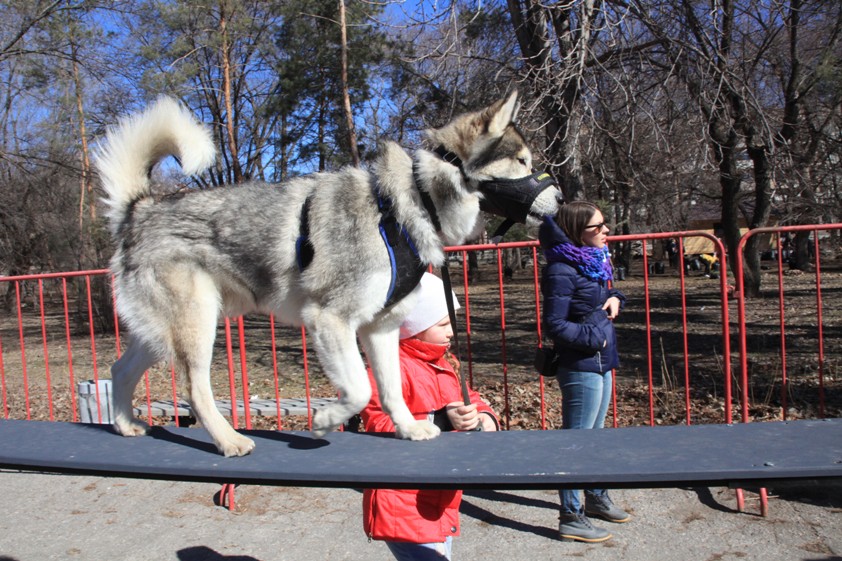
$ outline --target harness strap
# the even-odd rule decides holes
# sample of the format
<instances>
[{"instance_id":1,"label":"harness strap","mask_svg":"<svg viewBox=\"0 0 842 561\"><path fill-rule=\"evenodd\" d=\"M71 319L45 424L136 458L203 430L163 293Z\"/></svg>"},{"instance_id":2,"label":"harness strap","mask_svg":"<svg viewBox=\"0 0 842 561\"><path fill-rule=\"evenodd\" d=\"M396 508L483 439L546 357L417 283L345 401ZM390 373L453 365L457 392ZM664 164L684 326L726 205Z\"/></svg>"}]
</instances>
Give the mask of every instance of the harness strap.
<instances>
[{"instance_id":1,"label":"harness strap","mask_svg":"<svg viewBox=\"0 0 842 561\"><path fill-rule=\"evenodd\" d=\"M421 183L418 171L418 165L414 161L413 166L413 178L416 189L419 194L423 205L428 214L436 232L441 232L441 225L435 206L429 193L420 187Z\"/></svg>"},{"instance_id":2,"label":"harness strap","mask_svg":"<svg viewBox=\"0 0 842 561\"><path fill-rule=\"evenodd\" d=\"M428 267L421 262L418 251L405 228L399 224L395 215L391 198L380 195L375 187L374 193L381 216L379 231L388 251L391 269L391 282L384 307L389 307L402 299L416 288ZM314 249L309 238L309 216L312 194L305 199L301 213L299 236L296 241L296 258L299 269L303 271L311 263L314 256ZM455 310L452 299L452 286L448 267L446 261L441 267L444 295L454 335L453 340L457 358L461 361ZM413 172L415 183L424 205L436 230L441 231L439 219L429 193L419 188L417 169L413 165ZM459 375L463 401L466 405L471 403L464 369L460 368ZM480 425L474 430L482 430Z\"/></svg>"},{"instance_id":3,"label":"harness strap","mask_svg":"<svg viewBox=\"0 0 842 561\"><path fill-rule=\"evenodd\" d=\"M393 210L393 205L391 199L380 195L375 191L381 218L379 229L389 255L391 270L391 282L384 307L388 307L398 302L415 289L427 268L421 261L418 251L405 228L398 222Z\"/></svg>"},{"instance_id":4,"label":"harness strap","mask_svg":"<svg viewBox=\"0 0 842 561\"><path fill-rule=\"evenodd\" d=\"M508 231L516 222L508 217L496 228L490 239L491 242L496 244L500 242Z\"/></svg>"},{"instance_id":5,"label":"harness strap","mask_svg":"<svg viewBox=\"0 0 842 561\"><path fill-rule=\"evenodd\" d=\"M296 259L300 271L303 271L311 263L314 256L314 249L309 238L309 213L311 204L312 194L306 198L302 208L301 214L299 235L296 241Z\"/></svg>"},{"instance_id":6,"label":"harness strap","mask_svg":"<svg viewBox=\"0 0 842 561\"><path fill-rule=\"evenodd\" d=\"M469 179L464 169L463 163L460 157L454 153L446 149L443 145L440 145L434 149L434 153L436 154L446 162L457 167L465 180Z\"/></svg>"},{"instance_id":7,"label":"harness strap","mask_svg":"<svg viewBox=\"0 0 842 561\"><path fill-rule=\"evenodd\" d=\"M404 298L416 287L427 268L421 261L418 251L405 228L399 224L395 215L391 198L380 196L375 188L375 195L381 217L379 224L379 230L389 256L391 272L391 280L384 307L389 307ZM310 230L309 217L312 194L306 198L302 207L299 234L295 244L296 260L299 270L303 272L314 259L314 248L309 237Z\"/></svg>"},{"instance_id":8,"label":"harness strap","mask_svg":"<svg viewBox=\"0 0 842 561\"><path fill-rule=\"evenodd\" d=\"M456 353L456 357L460 364L459 375L460 385L464 404L467 405L471 403L470 395L468 389L467 381L464 370L461 366L461 355L459 347L458 330L456 319L455 308L453 304L452 287L448 265L446 261L441 266L442 279L444 290L444 296L447 306L448 313L451 323L453 334L452 342ZM482 428L481 423L473 430L481 432Z\"/></svg>"},{"instance_id":9,"label":"harness strap","mask_svg":"<svg viewBox=\"0 0 842 561\"><path fill-rule=\"evenodd\" d=\"M458 332L455 310L452 300L452 284L446 259L441 266L441 274L444 287L444 295L453 332L453 345L456 352L456 356L461 366L461 355L459 347ZM441 145L433 151L444 161L457 167L465 180L467 181L468 177L464 170L462 159ZM424 205L432 219L437 231L441 229L430 195L418 187ZM464 404L470 404L471 402L464 370L460 367L459 371L460 385ZM420 185L415 168L414 171L416 185ZM474 430L481 430L481 424ZM512 225L510 223L506 230Z\"/></svg>"}]
</instances>

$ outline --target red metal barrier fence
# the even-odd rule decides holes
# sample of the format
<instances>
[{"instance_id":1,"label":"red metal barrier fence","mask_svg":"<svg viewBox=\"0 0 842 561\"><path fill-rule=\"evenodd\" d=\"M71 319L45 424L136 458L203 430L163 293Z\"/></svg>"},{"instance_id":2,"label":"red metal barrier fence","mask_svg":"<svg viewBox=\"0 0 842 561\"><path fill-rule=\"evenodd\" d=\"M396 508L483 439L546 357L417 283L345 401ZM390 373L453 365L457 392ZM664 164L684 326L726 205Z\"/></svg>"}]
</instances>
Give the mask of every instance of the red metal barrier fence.
<instances>
[{"instance_id":1,"label":"red metal barrier fence","mask_svg":"<svg viewBox=\"0 0 842 561\"><path fill-rule=\"evenodd\" d=\"M621 349L621 367L617 370L612 425L647 425L732 421L732 406L740 407L740 420L806 417L839 416L840 328L836 317L825 320L826 310L838 310L842 293L839 248L831 247L833 237L818 235L840 229L842 224L754 230L745 236L772 234L778 245L774 260L763 261L764 297L747 301L740 297L742 284L729 285L722 243L708 232L677 232L611 237L610 244L628 243L644 248L625 265L615 284L629 299L616 324ZM78 421L78 383L109 378L108 369L121 352L121 334L111 301L110 275L104 270L0 278L0 391L3 418ZM458 325L465 335L462 360L471 380L502 415L505 428L560 428L559 397L530 367L535 346L541 341L539 276L541 255L535 242L449 247L450 260L461 262L461 281L454 282L464 307ZM332 396L332 389L308 354L304 330L274 325L274 318L239 317L221 324L215 363L215 393L241 405L231 417L235 426L270 428L303 428L305 417L283 416L284 398L302 400L302 412L309 412L312 398ZM182 422L187 414L155 415L154 405L160 401L180 401L174 374L168 366L147 374L138 411L155 422ZM782 233L812 230L815 274L790 275L779 244ZM678 255L683 255L685 239L708 238L715 249L720 267L705 267L693 255L667 266L655 247L670 238L678 241ZM732 332L739 343L738 377L732 374ZM98 383L93 383L97 421L102 418ZM243 403L263 404L257 415ZM786 315L785 301L794 309Z\"/></svg>"},{"instance_id":2,"label":"red metal barrier fence","mask_svg":"<svg viewBox=\"0 0 842 561\"><path fill-rule=\"evenodd\" d=\"M840 247L823 247L820 239L823 234L828 245L833 243L830 233L842 230L842 224L828 224L755 229L746 233L740 241L738 251L741 258L748 240L755 236L771 235L774 240L772 255L775 260L778 329L776 338L779 346L778 370L774 373L780 384L780 416L782 420L799 416L799 412L789 410L792 381L790 373L793 369L803 377L813 378L818 409L812 413L820 418L827 416L828 404L832 408L830 416L840 416L838 393L834 394L833 403L827 404L826 378L839 382L842 343L840 336L842 325L838 316L825 320L825 310L834 311L839 309L841 287L838 283ZM812 256L813 276L793 292L786 290L784 281L787 273L785 256L792 250L784 246L782 236L800 232L811 232L808 248ZM749 421L751 374L749 352L757 351L757 347L749 349L750 322L746 319L746 302L744 298L739 300L739 344L741 385L743 389L741 417L743 421ZM736 277L739 290L743 294L743 258L738 261ZM787 333L787 317L791 327L799 317L806 320L800 331ZM794 338L799 338L788 357L786 343ZM822 268L825 258L831 267L823 275ZM786 306L788 293L790 302L789 315ZM829 296L826 302L822 296ZM825 349L832 349L828 355Z\"/></svg>"},{"instance_id":3,"label":"red metal barrier fence","mask_svg":"<svg viewBox=\"0 0 842 561\"><path fill-rule=\"evenodd\" d=\"M729 284L723 243L707 231L692 231L610 237L610 245L632 247L630 263L615 262L615 284L627 297L626 307L616 322L622 365L615 373L612 426L732 422L732 408L739 405L741 421L842 416L842 324L836 311L842 308L842 246L830 233L842 229L842 224L755 229L747 233L738 245L740 257L750 236L770 236L762 263L762 297L745 301L740 258L734 286ZM121 330L113 306L110 274L106 269L80 272L0 277L0 418L74 421L107 421L108 368L121 354ZM457 327L467 336L462 363L472 383L500 414L506 429L544 429L561 427L560 398L531 367L535 347L541 343L540 250L535 242L448 247L448 259L461 263L461 282L454 281L464 308ZM228 396L229 416L234 427L278 429L309 427L314 399L330 398L334 390L309 359L305 329L276 326L272 316L225 319L220 326L212 378L216 396ZM147 373L135 412L152 423L181 423L191 419L187 405L180 402L175 372L167 364ZM811 231L812 275L788 268L781 236ZM233 507L233 486L223 486L219 499ZM732 333L739 348L736 377L732 372ZM688 256L686 240L712 253ZM671 239L677 247L671 256L661 251ZM766 493L761 489L761 513L766 515ZM738 508L743 511L743 491L737 490ZM738 308L734 324L731 306Z\"/></svg>"}]
</instances>

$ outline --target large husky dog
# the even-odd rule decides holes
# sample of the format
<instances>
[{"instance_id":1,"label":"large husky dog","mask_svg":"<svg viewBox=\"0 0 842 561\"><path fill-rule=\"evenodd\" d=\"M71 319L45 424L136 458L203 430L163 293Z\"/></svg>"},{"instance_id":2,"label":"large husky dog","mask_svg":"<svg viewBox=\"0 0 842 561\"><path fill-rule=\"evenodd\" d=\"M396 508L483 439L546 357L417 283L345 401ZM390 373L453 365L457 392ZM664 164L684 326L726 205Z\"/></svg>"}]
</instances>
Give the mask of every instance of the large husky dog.
<instances>
[{"instance_id":1,"label":"large husky dog","mask_svg":"<svg viewBox=\"0 0 842 561\"><path fill-rule=\"evenodd\" d=\"M246 455L255 447L253 441L233 429L215 407L210 380L211 355L219 318L253 312L272 313L282 322L307 327L324 370L339 392L339 400L315 412L312 433L319 437L343 424L366 405L372 392L356 339L361 341L376 378L382 402L401 438L420 440L437 437L439 429L430 422L415 420L402 399L398 352L399 325L414 303L414 289L423 269L444 263L443 245L465 243L481 230L480 205L486 191L496 198L496 207L506 206L506 194L514 194L517 218L535 224L543 215L556 213L558 190L549 181L536 185L531 153L514 121L517 93L483 110L461 116L442 128L426 132L434 151L419 150L411 154L393 143L386 143L369 171L352 168L300 177L279 185L256 183L154 197L149 173L156 163L173 154L186 174L199 173L211 165L216 155L210 133L184 108L167 97L110 130L96 161L103 184L116 248L111 264L115 279L117 310L133 336L125 354L112 366L115 429L124 436L144 435L149 426L133 417L132 394L144 371L160 360L171 360L184 379L192 409L224 456Z\"/></svg>"}]
</instances>

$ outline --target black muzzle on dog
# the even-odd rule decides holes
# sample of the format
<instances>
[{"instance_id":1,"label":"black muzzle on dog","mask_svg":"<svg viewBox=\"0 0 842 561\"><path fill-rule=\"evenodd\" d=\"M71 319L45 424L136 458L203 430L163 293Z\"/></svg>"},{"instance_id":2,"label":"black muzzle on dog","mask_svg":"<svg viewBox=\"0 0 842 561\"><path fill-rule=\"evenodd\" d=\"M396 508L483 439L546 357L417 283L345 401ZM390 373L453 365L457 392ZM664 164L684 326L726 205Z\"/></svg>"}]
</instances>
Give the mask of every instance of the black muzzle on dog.
<instances>
[{"instance_id":1,"label":"black muzzle on dog","mask_svg":"<svg viewBox=\"0 0 842 561\"><path fill-rule=\"evenodd\" d=\"M504 222L498 227L492 238L499 241L508 229L515 223L525 223L528 216L532 216L540 221L543 217L535 213L532 208L537 197L544 191L549 188L555 189L558 193L556 198L561 202L561 193L556 181L550 173L538 171L526 177L515 179L496 178L489 180L478 182L477 188L483 196L480 205L481 210L505 218ZM464 179L469 180L461 160L457 155L447 150L443 146L439 146L434 152L445 161L459 168Z\"/></svg>"},{"instance_id":2,"label":"black muzzle on dog","mask_svg":"<svg viewBox=\"0 0 842 561\"><path fill-rule=\"evenodd\" d=\"M525 223L534 202L538 195L548 188L559 189L552 175L547 172L536 172L528 176L517 179L496 179L480 182L478 188L484 197L480 202L480 207L483 211L497 215L517 223ZM541 216L534 216L540 220Z\"/></svg>"}]
</instances>

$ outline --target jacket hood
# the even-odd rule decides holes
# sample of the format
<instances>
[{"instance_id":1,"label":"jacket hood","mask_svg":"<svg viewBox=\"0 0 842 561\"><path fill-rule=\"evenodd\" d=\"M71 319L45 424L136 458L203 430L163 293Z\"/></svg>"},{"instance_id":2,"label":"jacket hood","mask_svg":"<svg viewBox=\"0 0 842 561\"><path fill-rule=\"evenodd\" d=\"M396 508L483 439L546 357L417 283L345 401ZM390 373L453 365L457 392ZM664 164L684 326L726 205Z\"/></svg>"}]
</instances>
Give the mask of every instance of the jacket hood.
<instances>
[{"instance_id":1,"label":"jacket hood","mask_svg":"<svg viewBox=\"0 0 842 561\"><path fill-rule=\"evenodd\" d=\"M562 243L573 243L560 227L556 223L552 216L545 216L539 229L539 239L540 243L543 248L550 248Z\"/></svg>"}]
</instances>

